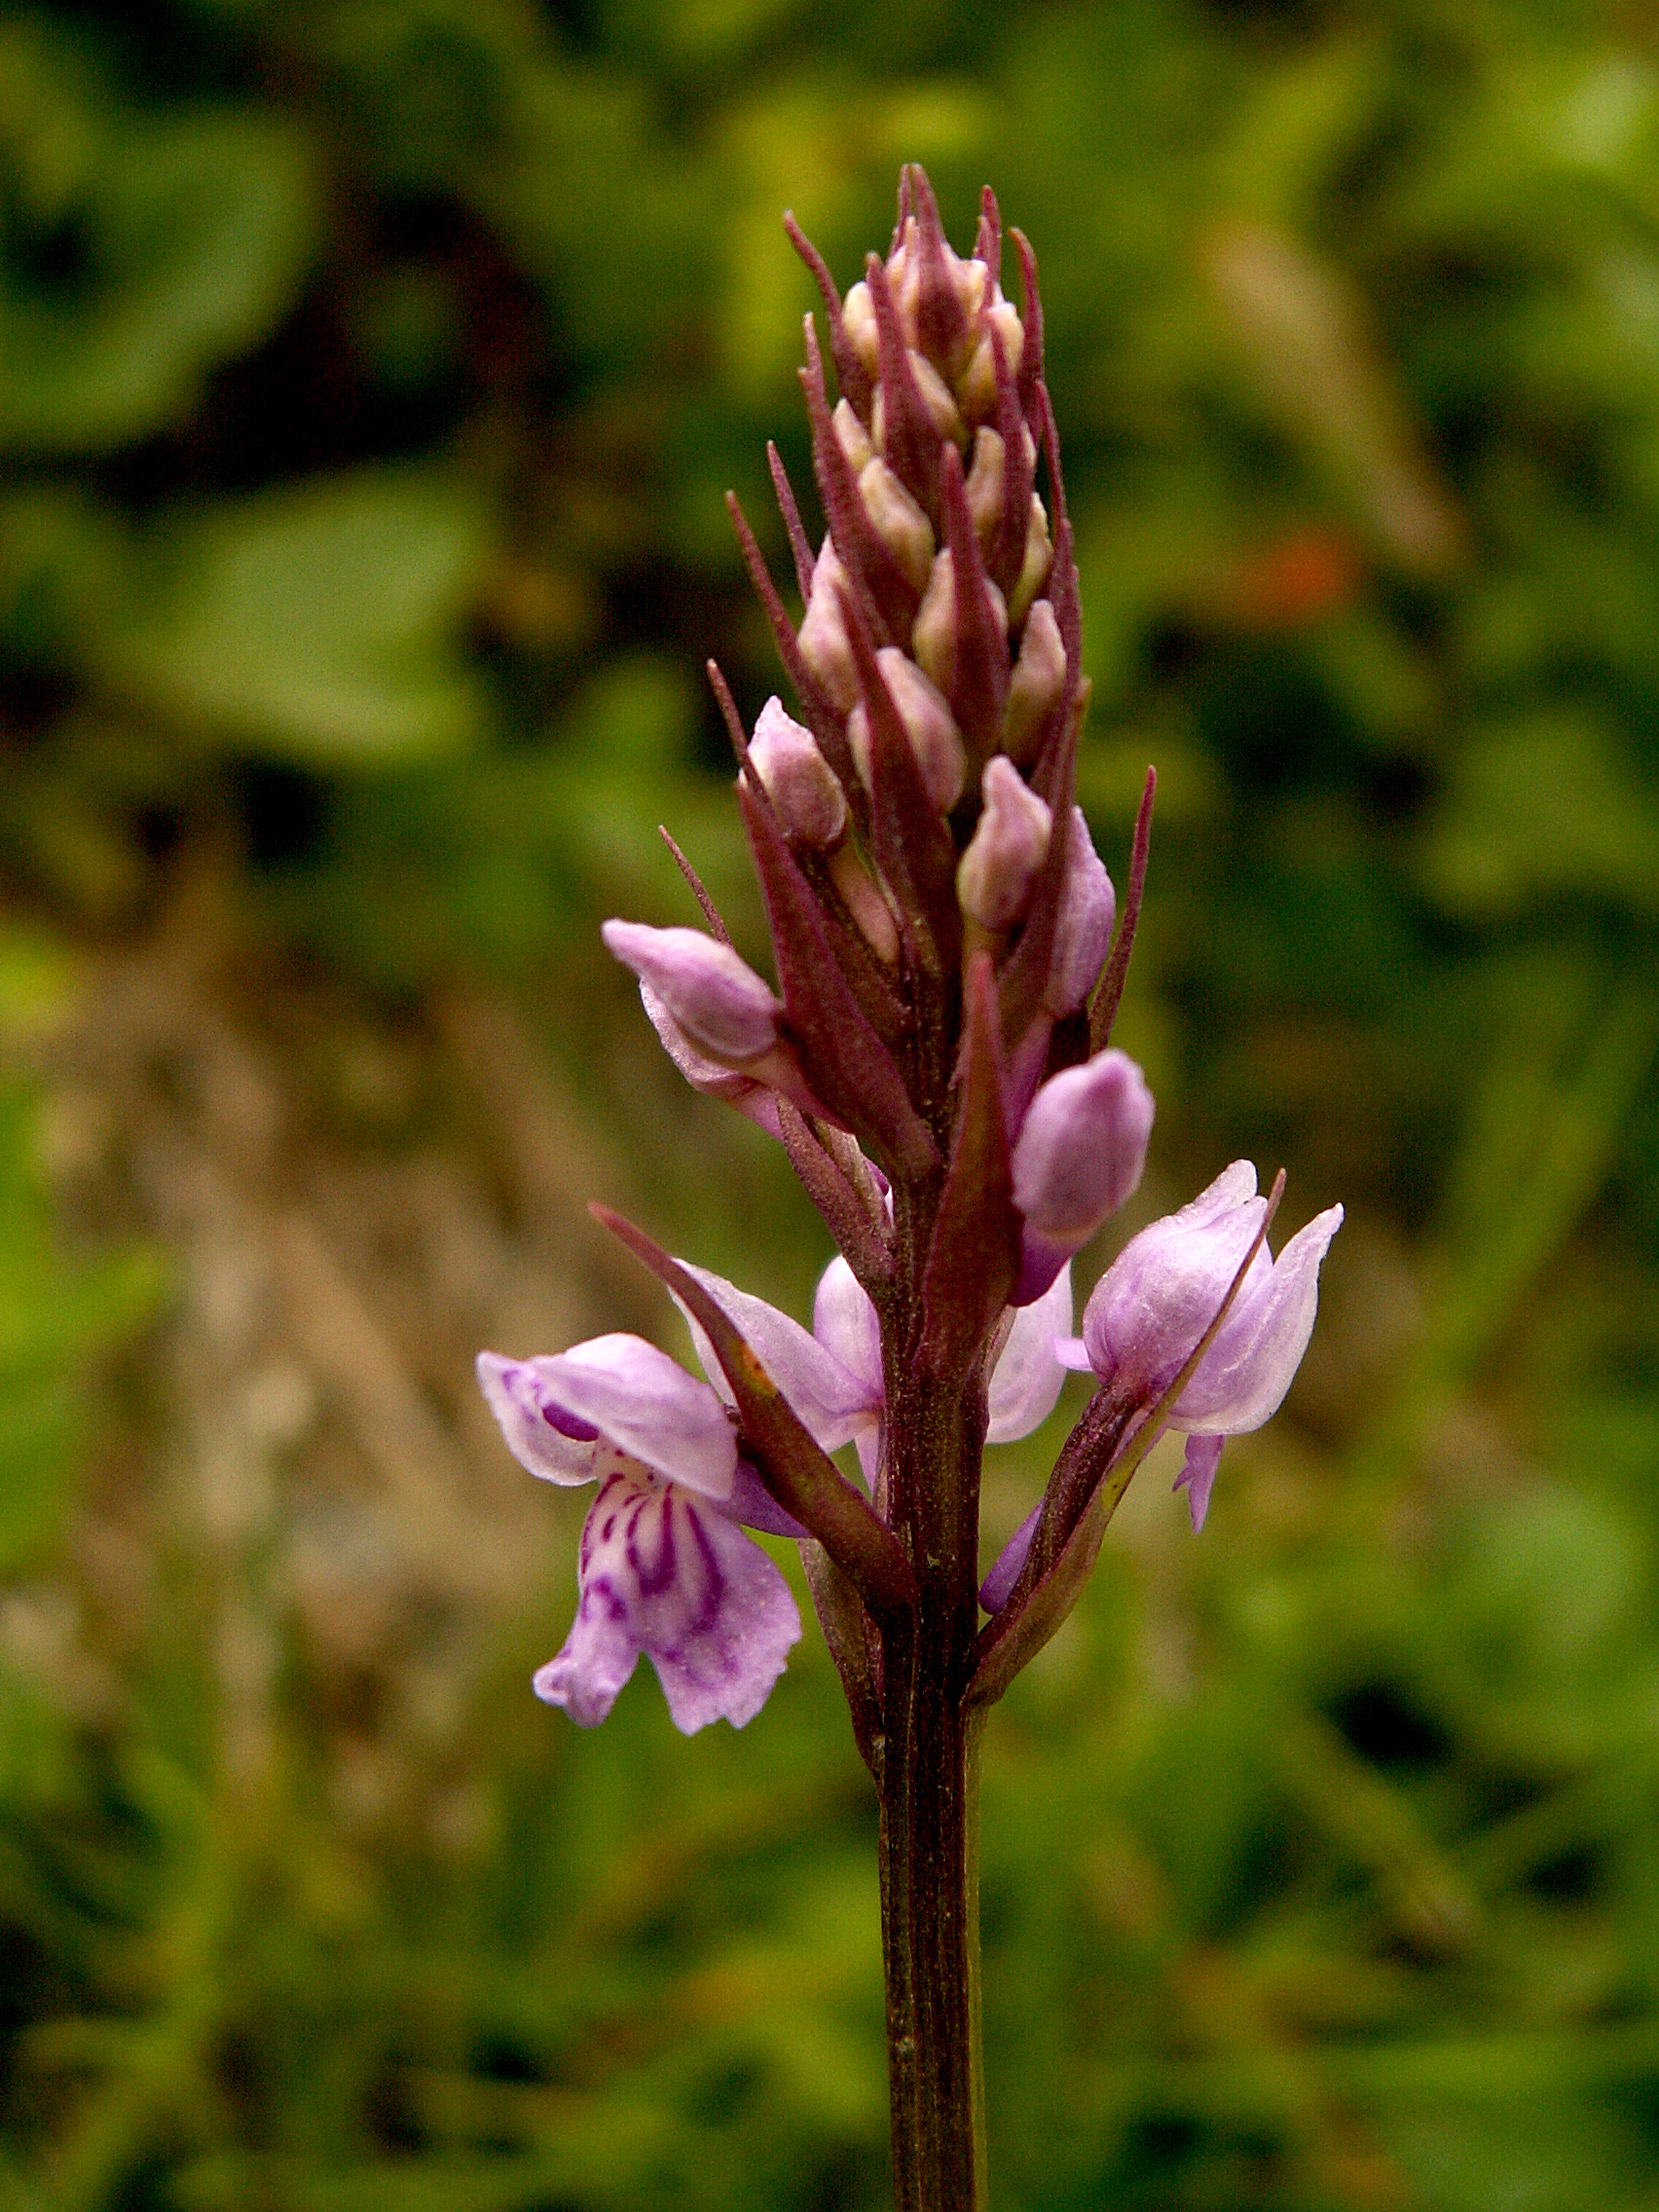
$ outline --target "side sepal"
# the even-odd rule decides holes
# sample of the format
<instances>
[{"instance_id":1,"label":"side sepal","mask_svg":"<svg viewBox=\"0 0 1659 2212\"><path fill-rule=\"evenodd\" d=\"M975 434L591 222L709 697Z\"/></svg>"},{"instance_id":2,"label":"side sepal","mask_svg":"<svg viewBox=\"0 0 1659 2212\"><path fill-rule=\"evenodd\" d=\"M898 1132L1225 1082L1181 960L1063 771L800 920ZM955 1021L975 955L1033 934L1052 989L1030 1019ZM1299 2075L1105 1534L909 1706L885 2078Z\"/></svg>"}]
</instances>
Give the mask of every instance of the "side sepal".
<instances>
[{"instance_id":1,"label":"side sepal","mask_svg":"<svg viewBox=\"0 0 1659 2212\"><path fill-rule=\"evenodd\" d=\"M643 1232L610 1209L595 1202L589 1209L665 1284L692 1314L712 1346L735 1400L743 1436L771 1498L812 1533L878 1618L912 1608L918 1596L913 1572L895 1537L814 1440L751 1347L703 1284Z\"/></svg>"}]
</instances>

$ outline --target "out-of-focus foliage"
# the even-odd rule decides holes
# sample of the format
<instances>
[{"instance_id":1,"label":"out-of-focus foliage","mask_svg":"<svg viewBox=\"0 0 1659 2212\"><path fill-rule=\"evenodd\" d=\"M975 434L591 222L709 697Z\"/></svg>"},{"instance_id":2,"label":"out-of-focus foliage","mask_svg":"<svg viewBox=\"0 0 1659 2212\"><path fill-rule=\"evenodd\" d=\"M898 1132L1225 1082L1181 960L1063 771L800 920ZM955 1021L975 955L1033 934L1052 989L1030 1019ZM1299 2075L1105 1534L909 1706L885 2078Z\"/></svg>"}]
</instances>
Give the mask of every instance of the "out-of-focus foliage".
<instances>
[{"instance_id":1,"label":"out-of-focus foliage","mask_svg":"<svg viewBox=\"0 0 1659 2212\"><path fill-rule=\"evenodd\" d=\"M0 26L0 863L18 934L0 940L0 1022L22 1078L0 1127L0 2205L545 2211L879 2205L885 2126L871 1814L827 1663L811 1641L754 1728L680 1743L645 1682L591 1738L534 1706L525 1677L564 1630L573 1521L512 1488L466 1405L466 1346L663 1322L580 1238L585 1148L678 1247L798 1307L824 1255L758 1138L675 1089L591 940L600 913L688 918L653 826L669 821L751 942L756 920L698 670L715 652L752 711L776 682L720 504L733 484L783 570L763 441L808 479L793 368L811 289L777 227L792 203L845 283L886 230L897 163L922 158L964 242L984 178L1038 245L1096 692L1082 794L1115 867L1147 758L1162 771L1155 883L1122 1030L1161 1099L1149 1210L1177 1202L1236 1153L1292 1166L1291 1218L1347 1199L1310 1364L1285 1418L1229 1456L1201 1544L1149 1470L1080 1619L996 1715L986 1754L986 2014L998 2202L1169 2212L1650 2212L1659 2158L1659 47L1640 9L1506 0L810 9L801 0L167 0L14 10ZM133 1233L173 1243L178 1292L162 1346L120 1353L159 1282ZM59 1048L11 1009L65 971L83 994ZM1025 1509L1050 1432L999 1469L987 1512L1002 1531ZM490 1010L506 988L536 1015L555 1089Z\"/></svg>"}]
</instances>

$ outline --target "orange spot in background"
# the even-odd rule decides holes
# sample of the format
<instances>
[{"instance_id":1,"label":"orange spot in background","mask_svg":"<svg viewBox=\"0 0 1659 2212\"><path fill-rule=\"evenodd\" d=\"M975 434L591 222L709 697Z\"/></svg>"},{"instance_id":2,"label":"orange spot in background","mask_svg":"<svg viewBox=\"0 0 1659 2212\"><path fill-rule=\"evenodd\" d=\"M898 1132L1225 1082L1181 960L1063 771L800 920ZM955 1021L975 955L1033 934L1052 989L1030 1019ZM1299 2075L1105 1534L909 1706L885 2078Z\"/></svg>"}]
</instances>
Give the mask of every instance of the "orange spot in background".
<instances>
[{"instance_id":1,"label":"orange spot in background","mask_svg":"<svg viewBox=\"0 0 1659 2212\"><path fill-rule=\"evenodd\" d=\"M1226 577L1221 598L1226 614L1239 628L1271 630L1298 627L1354 600L1364 579L1365 566L1361 548L1352 536L1327 526L1310 525L1291 530L1261 550L1240 559Z\"/></svg>"}]
</instances>

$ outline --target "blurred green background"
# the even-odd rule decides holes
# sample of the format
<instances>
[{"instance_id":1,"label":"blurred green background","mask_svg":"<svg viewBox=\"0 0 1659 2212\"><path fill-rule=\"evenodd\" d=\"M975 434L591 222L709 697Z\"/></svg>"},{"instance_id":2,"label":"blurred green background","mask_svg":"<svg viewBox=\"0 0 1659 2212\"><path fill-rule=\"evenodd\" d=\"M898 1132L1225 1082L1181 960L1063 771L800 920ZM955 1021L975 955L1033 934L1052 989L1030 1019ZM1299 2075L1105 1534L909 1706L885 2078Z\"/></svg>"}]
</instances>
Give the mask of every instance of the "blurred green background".
<instances>
[{"instance_id":1,"label":"blurred green background","mask_svg":"<svg viewBox=\"0 0 1659 2212\"><path fill-rule=\"evenodd\" d=\"M0 18L0 2206L69 2212L682 2212L878 2207L886 2120L871 1802L815 1630L754 1727L679 1740L647 1673L589 1736L528 1692L568 1625L579 1507L520 1475L473 1400L470 1355L673 1319L586 1224L587 1195L621 1202L676 1247L803 1311L827 1240L758 1132L682 1089L594 934L602 914L690 918L654 826L672 824L756 954L761 938L700 663L716 652L751 714L776 682L720 502L734 484L782 568L763 440L807 480L794 367L810 289L778 226L792 204L845 283L888 234L899 161L925 160L964 246L984 179L1039 247L1095 687L1082 795L1119 880L1143 764L1162 771L1152 895L1121 1031L1159 1093L1153 1170L1119 1237L1243 1155L1291 1169L1286 1226L1344 1198L1314 1348L1283 1417L1231 1451L1201 1542L1155 1460L1121 1515L1087 1604L995 1716L987 1754L984 1914L992 2169L1006 2212L1654 2212L1659 2206L1659 30L1630 0L1134 0L992 11L947 0L155 0L141 11L62 4ZM1065 1416L989 1472L992 1537L1029 1504Z\"/></svg>"}]
</instances>

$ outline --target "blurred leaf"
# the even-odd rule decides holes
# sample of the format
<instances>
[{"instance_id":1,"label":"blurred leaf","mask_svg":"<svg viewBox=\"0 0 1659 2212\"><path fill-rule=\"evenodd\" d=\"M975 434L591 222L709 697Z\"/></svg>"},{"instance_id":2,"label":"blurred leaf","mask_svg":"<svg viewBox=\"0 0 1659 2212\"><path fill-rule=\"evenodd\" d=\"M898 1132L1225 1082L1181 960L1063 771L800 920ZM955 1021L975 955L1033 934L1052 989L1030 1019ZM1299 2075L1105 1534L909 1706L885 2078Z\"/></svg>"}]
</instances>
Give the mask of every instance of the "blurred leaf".
<instances>
[{"instance_id":1,"label":"blurred leaf","mask_svg":"<svg viewBox=\"0 0 1659 2212\"><path fill-rule=\"evenodd\" d=\"M1559 708L1472 730L1454 766L1449 790L1423 859L1429 882L1449 910L1484 920L1558 899L1588 896L1622 901L1645 915L1659 914L1659 797L1631 767L1609 727L1582 709Z\"/></svg>"},{"instance_id":2,"label":"blurred leaf","mask_svg":"<svg viewBox=\"0 0 1659 2212\"><path fill-rule=\"evenodd\" d=\"M139 695L152 710L254 750L322 765L350 766L457 750L480 733L486 709L478 677L461 655L460 628L487 541L477 500L433 472L369 470L268 493L240 504L176 517L157 535L155 586L103 645L105 677Z\"/></svg>"},{"instance_id":3,"label":"blurred leaf","mask_svg":"<svg viewBox=\"0 0 1659 2212\"><path fill-rule=\"evenodd\" d=\"M313 248L316 225L311 166L304 139L272 114L225 109L147 116L102 105L36 25L15 23L0 32L0 79L10 80L11 95L0 108L0 133L11 137L18 204L8 228L6 280L0 286L0 445L33 451L98 449L159 430L191 409L210 369L266 335L291 302Z\"/></svg>"}]
</instances>

